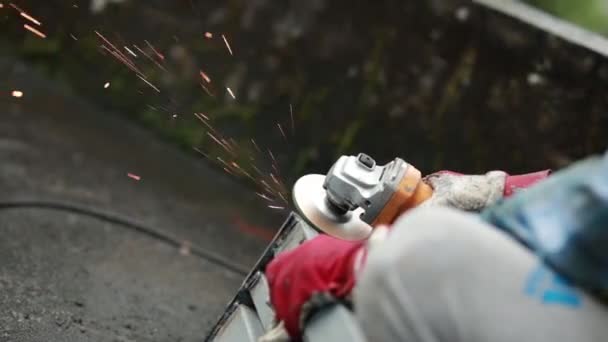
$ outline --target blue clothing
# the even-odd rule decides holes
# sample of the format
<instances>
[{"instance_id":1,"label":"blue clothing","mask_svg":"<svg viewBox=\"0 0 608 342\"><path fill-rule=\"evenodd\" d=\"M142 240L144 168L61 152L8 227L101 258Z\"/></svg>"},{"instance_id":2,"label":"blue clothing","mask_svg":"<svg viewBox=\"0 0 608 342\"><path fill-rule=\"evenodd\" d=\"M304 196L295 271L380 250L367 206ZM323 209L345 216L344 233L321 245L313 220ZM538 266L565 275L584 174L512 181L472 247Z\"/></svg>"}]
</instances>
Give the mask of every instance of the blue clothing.
<instances>
[{"instance_id":1,"label":"blue clothing","mask_svg":"<svg viewBox=\"0 0 608 342\"><path fill-rule=\"evenodd\" d=\"M578 285L604 294L608 293L608 153L604 157L588 158L554 174L530 188L510 198L504 199L481 213L483 219L514 237L532 250L549 265Z\"/></svg>"}]
</instances>

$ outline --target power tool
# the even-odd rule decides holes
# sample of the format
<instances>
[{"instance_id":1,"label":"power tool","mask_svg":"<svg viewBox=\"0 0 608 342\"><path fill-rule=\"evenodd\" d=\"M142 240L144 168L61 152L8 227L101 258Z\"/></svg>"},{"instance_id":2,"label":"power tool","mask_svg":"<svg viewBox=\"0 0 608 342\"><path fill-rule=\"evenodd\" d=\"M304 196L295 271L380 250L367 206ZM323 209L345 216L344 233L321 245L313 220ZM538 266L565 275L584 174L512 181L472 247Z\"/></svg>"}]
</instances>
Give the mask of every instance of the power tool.
<instances>
[{"instance_id":1,"label":"power tool","mask_svg":"<svg viewBox=\"0 0 608 342\"><path fill-rule=\"evenodd\" d=\"M293 199L296 209L310 225L327 234L341 239L354 241L366 239L371 234L373 227L392 223L403 212L418 205L433 195L433 189L422 180L421 172L400 158L396 158L385 165L378 165L374 159L363 153L356 156L341 156L325 176L318 174L305 175L296 181L293 188Z\"/></svg>"}]
</instances>

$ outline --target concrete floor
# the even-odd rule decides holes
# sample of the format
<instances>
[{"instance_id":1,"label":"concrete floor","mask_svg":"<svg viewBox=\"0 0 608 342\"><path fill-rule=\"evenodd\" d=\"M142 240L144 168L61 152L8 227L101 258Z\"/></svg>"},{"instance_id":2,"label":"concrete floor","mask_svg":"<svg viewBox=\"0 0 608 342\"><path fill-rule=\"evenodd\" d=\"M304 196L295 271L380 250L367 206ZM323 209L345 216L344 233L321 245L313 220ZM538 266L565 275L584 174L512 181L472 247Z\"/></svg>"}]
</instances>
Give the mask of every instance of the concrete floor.
<instances>
[{"instance_id":1,"label":"concrete floor","mask_svg":"<svg viewBox=\"0 0 608 342\"><path fill-rule=\"evenodd\" d=\"M236 183L221 172L206 166L204 162L161 141L152 134L116 116L99 111L23 66L4 59L0 64L0 161L0 203L18 200L62 201L114 212L225 258L245 270L253 264L286 214L270 213L251 191ZM243 276L203 258L182 253L176 248L144 234L94 218L62 211L36 208L0 209L0 341L196 341L202 338L239 286ZM22 89L25 94L21 100L8 96L4 89ZM129 178L127 172L140 175L140 182Z\"/></svg>"}]
</instances>

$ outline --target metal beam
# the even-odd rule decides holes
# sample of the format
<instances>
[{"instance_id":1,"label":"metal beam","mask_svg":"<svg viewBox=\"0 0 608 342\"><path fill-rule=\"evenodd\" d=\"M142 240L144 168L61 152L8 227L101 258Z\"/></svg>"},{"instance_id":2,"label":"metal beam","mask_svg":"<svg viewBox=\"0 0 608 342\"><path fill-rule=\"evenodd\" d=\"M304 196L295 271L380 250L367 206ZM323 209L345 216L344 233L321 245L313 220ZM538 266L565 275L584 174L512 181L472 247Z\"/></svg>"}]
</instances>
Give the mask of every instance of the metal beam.
<instances>
[{"instance_id":1,"label":"metal beam","mask_svg":"<svg viewBox=\"0 0 608 342\"><path fill-rule=\"evenodd\" d=\"M586 48L608 58L608 39L600 35L587 30L564 20L560 19L532 6L517 0L473 0L473 2L507 15L549 33L561 38L569 42Z\"/></svg>"}]
</instances>

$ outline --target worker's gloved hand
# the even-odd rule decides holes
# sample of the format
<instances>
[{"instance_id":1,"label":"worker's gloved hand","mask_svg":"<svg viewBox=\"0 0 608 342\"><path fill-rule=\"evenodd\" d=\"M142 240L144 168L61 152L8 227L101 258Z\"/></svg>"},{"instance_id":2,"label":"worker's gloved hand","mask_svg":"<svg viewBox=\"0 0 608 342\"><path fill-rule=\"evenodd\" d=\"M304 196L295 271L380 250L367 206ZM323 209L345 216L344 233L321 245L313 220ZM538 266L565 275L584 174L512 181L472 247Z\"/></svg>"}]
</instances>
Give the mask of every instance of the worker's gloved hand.
<instances>
[{"instance_id":1,"label":"worker's gloved hand","mask_svg":"<svg viewBox=\"0 0 608 342\"><path fill-rule=\"evenodd\" d=\"M350 293L355 283L355 272L365 257L364 242L353 242L341 240L325 235L320 235L300 245L293 250L280 254L267 266L266 273L270 289L270 298L278 320L283 321L286 329L290 336L298 337L305 321L315 309L336 299L342 299Z\"/></svg>"},{"instance_id":2,"label":"worker's gloved hand","mask_svg":"<svg viewBox=\"0 0 608 342\"><path fill-rule=\"evenodd\" d=\"M502 171L491 171L483 175L466 175L448 171L441 171L425 177L424 181L434 189L433 196L421 204L421 206L448 206L467 211L479 211L495 203L501 198L510 196L517 190L526 188L545 178L550 174L550 169L538 172L521 175L511 176Z\"/></svg>"}]
</instances>

